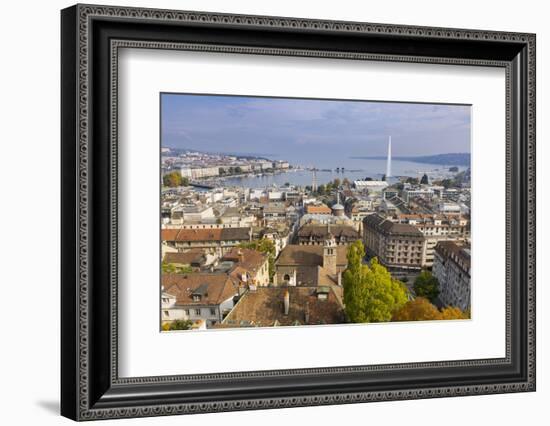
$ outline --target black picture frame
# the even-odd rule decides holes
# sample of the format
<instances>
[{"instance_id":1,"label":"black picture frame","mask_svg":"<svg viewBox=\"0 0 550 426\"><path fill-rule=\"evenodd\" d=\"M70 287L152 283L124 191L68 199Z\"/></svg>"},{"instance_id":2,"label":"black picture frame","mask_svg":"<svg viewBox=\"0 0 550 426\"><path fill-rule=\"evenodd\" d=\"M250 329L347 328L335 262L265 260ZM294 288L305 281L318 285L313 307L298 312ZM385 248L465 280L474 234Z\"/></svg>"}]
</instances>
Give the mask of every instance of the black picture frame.
<instances>
[{"instance_id":1,"label":"black picture frame","mask_svg":"<svg viewBox=\"0 0 550 426\"><path fill-rule=\"evenodd\" d=\"M61 11L61 100L62 221L61 338L61 414L75 420L83 420L256 409L530 391L535 391L535 34L347 22L87 5L76 5ZM378 60L501 67L506 69L506 136L507 140L506 191L506 268L507 338L505 358L370 366L330 366L320 369L283 370L186 376L119 378L117 371L117 222L116 71L116 51L121 46L173 49L194 46L198 49L274 55L292 55L364 60Z\"/></svg>"}]
</instances>

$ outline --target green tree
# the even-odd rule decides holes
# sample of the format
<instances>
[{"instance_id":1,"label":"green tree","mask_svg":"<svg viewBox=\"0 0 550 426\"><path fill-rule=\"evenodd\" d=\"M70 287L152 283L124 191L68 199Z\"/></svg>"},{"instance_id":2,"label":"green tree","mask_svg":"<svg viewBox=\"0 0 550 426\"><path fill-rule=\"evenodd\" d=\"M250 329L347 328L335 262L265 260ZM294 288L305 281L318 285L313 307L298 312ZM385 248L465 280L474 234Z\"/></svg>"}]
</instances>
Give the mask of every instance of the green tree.
<instances>
[{"instance_id":1,"label":"green tree","mask_svg":"<svg viewBox=\"0 0 550 426\"><path fill-rule=\"evenodd\" d=\"M444 186L445 189L447 189L453 186L453 180L448 178L441 180L441 185Z\"/></svg>"},{"instance_id":2,"label":"green tree","mask_svg":"<svg viewBox=\"0 0 550 426\"><path fill-rule=\"evenodd\" d=\"M408 300L406 287L397 280L393 279L387 269L379 263L375 257L371 262L370 267L362 262L365 252L363 242L359 240L349 245L347 256L348 265L343 277L345 310L349 320L355 323L390 321L394 312L402 307Z\"/></svg>"},{"instance_id":3,"label":"green tree","mask_svg":"<svg viewBox=\"0 0 550 426\"><path fill-rule=\"evenodd\" d=\"M275 259L276 249L275 245L273 241L266 238L260 239L249 242L239 243L238 247L255 250L268 255L268 259L269 275L271 282L275 272Z\"/></svg>"},{"instance_id":4,"label":"green tree","mask_svg":"<svg viewBox=\"0 0 550 426\"><path fill-rule=\"evenodd\" d=\"M235 173L242 173L242 168L239 166L238 165L235 169Z\"/></svg>"},{"instance_id":5,"label":"green tree","mask_svg":"<svg viewBox=\"0 0 550 426\"><path fill-rule=\"evenodd\" d=\"M423 270L415 280L413 288L417 296L426 297L429 301L433 303L439 294L439 283L436 277L434 277L429 271Z\"/></svg>"},{"instance_id":6,"label":"green tree","mask_svg":"<svg viewBox=\"0 0 550 426\"><path fill-rule=\"evenodd\" d=\"M163 176L163 182L164 186L171 187L177 187L182 185L182 177L180 173L175 171L168 173Z\"/></svg>"},{"instance_id":7,"label":"green tree","mask_svg":"<svg viewBox=\"0 0 550 426\"><path fill-rule=\"evenodd\" d=\"M333 187L335 188L339 188L341 184L341 182L339 178L335 178L333 181Z\"/></svg>"},{"instance_id":8,"label":"green tree","mask_svg":"<svg viewBox=\"0 0 550 426\"><path fill-rule=\"evenodd\" d=\"M170 325L169 331L170 330L188 330L192 327L193 323L191 320L174 320Z\"/></svg>"}]
</instances>

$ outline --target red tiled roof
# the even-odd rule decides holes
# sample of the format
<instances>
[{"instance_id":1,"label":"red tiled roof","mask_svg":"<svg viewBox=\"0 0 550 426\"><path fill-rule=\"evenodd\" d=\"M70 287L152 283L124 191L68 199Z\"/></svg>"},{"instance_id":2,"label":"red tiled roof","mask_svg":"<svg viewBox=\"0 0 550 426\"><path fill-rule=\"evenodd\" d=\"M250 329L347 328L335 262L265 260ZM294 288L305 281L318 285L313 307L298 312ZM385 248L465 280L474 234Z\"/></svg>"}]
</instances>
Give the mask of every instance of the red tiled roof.
<instances>
[{"instance_id":1,"label":"red tiled roof","mask_svg":"<svg viewBox=\"0 0 550 426\"><path fill-rule=\"evenodd\" d=\"M185 242L200 241L216 241L245 240L249 239L250 228L225 228L203 229L161 229L161 237L163 241L181 241Z\"/></svg>"},{"instance_id":2,"label":"red tiled roof","mask_svg":"<svg viewBox=\"0 0 550 426\"><path fill-rule=\"evenodd\" d=\"M323 204L321 205L307 205L306 208L306 213L311 214L331 214L331 209L327 206Z\"/></svg>"}]
</instances>

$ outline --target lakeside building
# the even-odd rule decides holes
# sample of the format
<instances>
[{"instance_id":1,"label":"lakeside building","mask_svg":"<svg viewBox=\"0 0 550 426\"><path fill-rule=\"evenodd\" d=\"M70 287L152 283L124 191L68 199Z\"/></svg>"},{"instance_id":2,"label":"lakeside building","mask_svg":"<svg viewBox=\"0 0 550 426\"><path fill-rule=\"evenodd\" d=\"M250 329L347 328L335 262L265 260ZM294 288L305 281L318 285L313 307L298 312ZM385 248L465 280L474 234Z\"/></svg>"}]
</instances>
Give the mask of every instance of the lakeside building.
<instances>
[{"instance_id":1,"label":"lakeside building","mask_svg":"<svg viewBox=\"0 0 550 426\"><path fill-rule=\"evenodd\" d=\"M470 284L471 278L471 255L469 246L451 241L442 241L437 244L434 250L435 254L432 273L438 279L440 291L439 297L443 304L457 307L463 310L470 309L471 288Z\"/></svg>"},{"instance_id":2,"label":"lakeside building","mask_svg":"<svg viewBox=\"0 0 550 426\"><path fill-rule=\"evenodd\" d=\"M420 270L425 263L426 240L423 234L415 227L409 224L394 222L377 214L373 214L366 217L363 221L363 236L367 254L378 257L379 261L385 266L396 269L405 270Z\"/></svg>"},{"instance_id":3,"label":"lakeside building","mask_svg":"<svg viewBox=\"0 0 550 426\"><path fill-rule=\"evenodd\" d=\"M219 171L220 169L218 165L213 167L181 167L180 172L181 176L193 180L211 177L215 177L219 176Z\"/></svg>"},{"instance_id":4,"label":"lakeside building","mask_svg":"<svg viewBox=\"0 0 550 426\"><path fill-rule=\"evenodd\" d=\"M390 185L386 181L370 180L357 180L353 183L355 188L359 191L367 191L367 193L372 194L380 193Z\"/></svg>"}]
</instances>

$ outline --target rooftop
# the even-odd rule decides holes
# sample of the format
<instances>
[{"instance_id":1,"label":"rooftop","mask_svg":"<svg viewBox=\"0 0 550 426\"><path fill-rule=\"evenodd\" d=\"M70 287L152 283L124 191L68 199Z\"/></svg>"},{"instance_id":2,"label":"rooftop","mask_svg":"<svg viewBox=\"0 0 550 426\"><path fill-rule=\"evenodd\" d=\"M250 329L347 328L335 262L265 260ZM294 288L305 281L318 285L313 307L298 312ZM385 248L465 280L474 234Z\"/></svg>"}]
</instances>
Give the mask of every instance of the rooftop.
<instances>
[{"instance_id":1,"label":"rooftop","mask_svg":"<svg viewBox=\"0 0 550 426\"><path fill-rule=\"evenodd\" d=\"M306 224L301 227L298 232L298 237L307 238L325 238L332 234L336 239L343 237L353 239L359 239L360 235L353 226L345 225L324 225Z\"/></svg>"},{"instance_id":2,"label":"rooftop","mask_svg":"<svg viewBox=\"0 0 550 426\"><path fill-rule=\"evenodd\" d=\"M267 259L267 255L258 251L250 249L242 248L234 248L223 256L222 261L231 261L236 263L242 268L249 271L255 272L261 268L265 263Z\"/></svg>"},{"instance_id":3,"label":"rooftop","mask_svg":"<svg viewBox=\"0 0 550 426\"><path fill-rule=\"evenodd\" d=\"M177 229L161 229L161 237L163 241L213 241L250 240L250 228L227 228L205 229L186 229L181 228Z\"/></svg>"},{"instance_id":4,"label":"rooftop","mask_svg":"<svg viewBox=\"0 0 550 426\"><path fill-rule=\"evenodd\" d=\"M327 324L336 324L344 322L344 312L341 297L335 293L342 290L333 286L324 286L322 287L260 287L256 290L245 293L228 316L224 320L222 324L235 327L276 326ZM288 290L289 296L289 308L287 315L284 311L284 295ZM324 296L320 298L319 293Z\"/></svg>"},{"instance_id":5,"label":"rooftop","mask_svg":"<svg viewBox=\"0 0 550 426\"><path fill-rule=\"evenodd\" d=\"M176 297L176 304L181 305L217 305L234 296L237 292L237 284L234 279L226 274L194 273L190 274L161 274L161 282L165 293ZM194 300L193 295L200 296L200 301Z\"/></svg>"},{"instance_id":6,"label":"rooftop","mask_svg":"<svg viewBox=\"0 0 550 426\"><path fill-rule=\"evenodd\" d=\"M323 245L287 245L281 252L276 262L276 265L281 266L290 266L294 265L309 266L323 266ZM337 261L337 265L344 267L347 265L347 246L336 246Z\"/></svg>"},{"instance_id":7,"label":"rooftop","mask_svg":"<svg viewBox=\"0 0 550 426\"><path fill-rule=\"evenodd\" d=\"M395 223L388 219L383 217L378 214L367 215L363 220L365 226L378 231L386 234L410 236L423 237L422 232L412 225L405 223Z\"/></svg>"}]
</instances>

